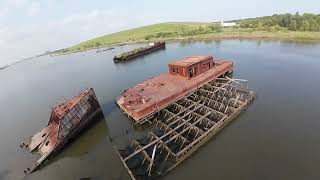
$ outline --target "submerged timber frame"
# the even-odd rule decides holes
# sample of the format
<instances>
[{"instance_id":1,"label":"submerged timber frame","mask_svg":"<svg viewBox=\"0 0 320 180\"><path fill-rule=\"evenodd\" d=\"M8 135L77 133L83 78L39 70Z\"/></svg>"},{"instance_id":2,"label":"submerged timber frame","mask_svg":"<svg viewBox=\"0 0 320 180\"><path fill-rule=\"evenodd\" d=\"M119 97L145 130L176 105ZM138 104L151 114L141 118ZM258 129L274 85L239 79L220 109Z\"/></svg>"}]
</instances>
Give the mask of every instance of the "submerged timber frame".
<instances>
[{"instance_id":1,"label":"submerged timber frame","mask_svg":"<svg viewBox=\"0 0 320 180\"><path fill-rule=\"evenodd\" d=\"M167 106L167 107L156 112L144 120L153 124L154 128L146 137L134 141L124 149L116 151L120 158L132 180L141 179L152 179L165 174L177 166L231 121L254 100L255 96L254 92L250 90L238 80L233 79L227 78L217 78L204 85L192 92Z\"/></svg>"}]
</instances>

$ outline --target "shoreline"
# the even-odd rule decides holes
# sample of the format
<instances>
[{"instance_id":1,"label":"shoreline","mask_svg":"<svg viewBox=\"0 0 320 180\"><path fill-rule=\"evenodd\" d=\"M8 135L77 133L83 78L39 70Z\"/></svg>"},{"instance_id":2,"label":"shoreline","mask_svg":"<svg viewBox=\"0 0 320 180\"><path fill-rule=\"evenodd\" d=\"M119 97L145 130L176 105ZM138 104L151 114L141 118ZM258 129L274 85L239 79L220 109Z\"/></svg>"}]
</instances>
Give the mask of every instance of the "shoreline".
<instances>
[{"instance_id":1,"label":"shoreline","mask_svg":"<svg viewBox=\"0 0 320 180\"><path fill-rule=\"evenodd\" d=\"M290 41L309 42L320 42L320 36L319 38L315 37L308 37L290 36L291 35L295 35L291 33L293 32L284 32L272 33L254 34L260 32L253 32L253 34L246 33L244 34L235 34L237 33L231 34L226 33L222 34L205 34L193 36L180 37L166 38L159 38L147 40L142 40L144 39L133 41L127 42L123 42L95 47L86 48L79 50L72 50L65 52L60 52L62 53L56 52L57 53L53 52L49 53L50 56L59 56L77 53L83 52L96 49L107 48L112 48L119 47L125 45L143 43L148 43L158 41L166 41L171 42L175 41L192 40L198 40L202 41L209 40L286 40ZM285 36L285 35L289 35L289 36Z\"/></svg>"},{"instance_id":2,"label":"shoreline","mask_svg":"<svg viewBox=\"0 0 320 180\"><path fill-rule=\"evenodd\" d=\"M0 71L5 69L9 67L11 65L4 65L6 66L1 66L0 69Z\"/></svg>"}]
</instances>

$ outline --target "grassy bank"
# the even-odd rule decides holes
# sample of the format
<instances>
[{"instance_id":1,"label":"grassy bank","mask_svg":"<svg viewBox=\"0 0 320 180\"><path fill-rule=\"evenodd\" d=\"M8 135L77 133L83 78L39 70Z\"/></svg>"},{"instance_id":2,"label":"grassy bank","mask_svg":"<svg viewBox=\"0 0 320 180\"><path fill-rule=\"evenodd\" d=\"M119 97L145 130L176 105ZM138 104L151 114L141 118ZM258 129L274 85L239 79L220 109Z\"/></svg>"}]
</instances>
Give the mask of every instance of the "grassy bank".
<instances>
[{"instance_id":1,"label":"grassy bank","mask_svg":"<svg viewBox=\"0 0 320 180\"><path fill-rule=\"evenodd\" d=\"M290 31L283 28L279 29L275 29L271 28L267 30L258 30L254 28L245 28L235 27L223 28L218 25L210 23L205 23L188 22L184 23L161 23L128 30L99 37L89 40L68 48L56 51L54 52L57 54L61 54L77 52L100 47L111 46L118 44L125 43L145 42L165 40L195 39L209 39L232 38L272 38L291 39L314 40L320 40L320 32L294 31Z\"/></svg>"}]
</instances>

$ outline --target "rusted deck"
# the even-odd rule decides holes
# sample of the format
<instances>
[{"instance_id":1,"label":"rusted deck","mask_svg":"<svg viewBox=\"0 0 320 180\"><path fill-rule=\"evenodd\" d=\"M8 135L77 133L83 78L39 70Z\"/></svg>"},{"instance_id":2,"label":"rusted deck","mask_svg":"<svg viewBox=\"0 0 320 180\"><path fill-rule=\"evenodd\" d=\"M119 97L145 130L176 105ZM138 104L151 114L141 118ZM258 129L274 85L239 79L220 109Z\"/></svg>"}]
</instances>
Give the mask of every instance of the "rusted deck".
<instances>
[{"instance_id":1,"label":"rusted deck","mask_svg":"<svg viewBox=\"0 0 320 180\"><path fill-rule=\"evenodd\" d=\"M133 180L144 179L152 179L164 175L174 168L193 153L196 150L224 127L252 102L255 97L255 93L242 84L237 80L226 78L216 78L207 83L190 92L185 96L173 101L169 105L146 119L154 126L153 130L146 137L132 141L132 144L117 150L118 154L129 175Z\"/></svg>"},{"instance_id":2,"label":"rusted deck","mask_svg":"<svg viewBox=\"0 0 320 180\"><path fill-rule=\"evenodd\" d=\"M214 79L223 75L233 70L233 63L230 61L222 61L213 59L213 61L215 64L212 68L201 74L191 78L187 78L182 76L169 74L169 72L153 78L147 80L135 86L124 91L121 95L117 101L117 103L122 110L129 116L133 118L136 123L143 123L146 117L162 109L170 104L171 102L180 98L192 91ZM179 61L178 63L196 63L200 62L199 60L207 59L208 57L212 59L213 58L209 56L194 56Z\"/></svg>"}]
</instances>

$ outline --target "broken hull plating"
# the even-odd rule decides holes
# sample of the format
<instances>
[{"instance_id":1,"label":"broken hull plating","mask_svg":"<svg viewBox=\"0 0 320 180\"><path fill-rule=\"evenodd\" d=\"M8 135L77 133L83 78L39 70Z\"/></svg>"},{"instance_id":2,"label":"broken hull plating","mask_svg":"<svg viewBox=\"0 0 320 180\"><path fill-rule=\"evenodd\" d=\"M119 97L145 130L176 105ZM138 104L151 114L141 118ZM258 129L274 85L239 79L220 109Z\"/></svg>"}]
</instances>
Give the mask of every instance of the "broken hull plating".
<instances>
[{"instance_id":1,"label":"broken hull plating","mask_svg":"<svg viewBox=\"0 0 320 180\"><path fill-rule=\"evenodd\" d=\"M51 152L46 154L46 155L41 157L31 169L29 173L31 173L37 170L43 166L45 162L54 156L58 153L62 151L70 141L71 141L76 137L83 131L91 124L95 122L96 118L96 117L103 116L102 110L100 109L97 110L97 111L90 115L87 119L71 132L70 131L70 135L68 136L58 143L58 144Z\"/></svg>"},{"instance_id":2,"label":"broken hull plating","mask_svg":"<svg viewBox=\"0 0 320 180\"><path fill-rule=\"evenodd\" d=\"M49 122L47 127L41 130L41 131L30 138L29 142L23 144L19 147L28 149L30 152L37 153L42 155L31 169L29 167L24 173L31 173L36 170L44 164L47 160L58 152L62 150L69 141L74 138L85 128L98 116L103 115L99 104L93 89L89 89L74 97L61 104L53 109Z\"/></svg>"}]
</instances>

